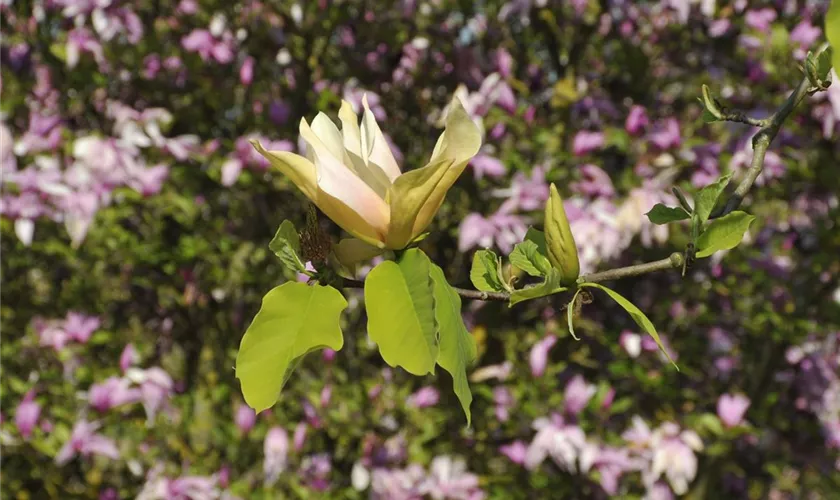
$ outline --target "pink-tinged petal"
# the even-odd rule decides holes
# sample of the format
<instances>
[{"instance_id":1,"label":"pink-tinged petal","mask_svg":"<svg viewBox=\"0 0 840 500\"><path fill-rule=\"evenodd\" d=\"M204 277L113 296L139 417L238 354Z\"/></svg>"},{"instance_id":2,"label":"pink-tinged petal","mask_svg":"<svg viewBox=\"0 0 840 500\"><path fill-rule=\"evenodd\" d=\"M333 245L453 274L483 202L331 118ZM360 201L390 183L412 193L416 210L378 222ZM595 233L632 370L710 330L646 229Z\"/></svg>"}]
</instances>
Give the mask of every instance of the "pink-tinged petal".
<instances>
[{"instance_id":1,"label":"pink-tinged petal","mask_svg":"<svg viewBox=\"0 0 840 500\"><path fill-rule=\"evenodd\" d=\"M364 110L362 121L361 133L362 151L363 159L368 163L372 162L381 168L392 182L402 174L387 141L377 123L375 117L368 104L367 95L364 95L362 99Z\"/></svg>"},{"instance_id":2,"label":"pink-tinged petal","mask_svg":"<svg viewBox=\"0 0 840 500\"><path fill-rule=\"evenodd\" d=\"M358 117L354 112L351 104L343 100L339 113L339 118L342 124L342 139L344 148L357 175L380 196L384 199L388 188L392 183L385 171L378 165L372 162L366 162L362 153L361 131L359 127Z\"/></svg>"},{"instance_id":3,"label":"pink-tinged petal","mask_svg":"<svg viewBox=\"0 0 840 500\"><path fill-rule=\"evenodd\" d=\"M544 373L548 363L548 354L550 350L557 342L557 337L551 334L533 346L529 355L529 359L532 375L535 377L541 377Z\"/></svg>"},{"instance_id":4,"label":"pink-tinged petal","mask_svg":"<svg viewBox=\"0 0 840 500\"><path fill-rule=\"evenodd\" d=\"M346 167L340 159L336 158L311 129L305 120L301 120L300 132L314 156L317 175L317 184L320 189L343 204L345 209L340 208L332 219L350 233L358 236L363 235L368 239L384 241L390 218L389 208L383 199L357 176Z\"/></svg>"}]
</instances>

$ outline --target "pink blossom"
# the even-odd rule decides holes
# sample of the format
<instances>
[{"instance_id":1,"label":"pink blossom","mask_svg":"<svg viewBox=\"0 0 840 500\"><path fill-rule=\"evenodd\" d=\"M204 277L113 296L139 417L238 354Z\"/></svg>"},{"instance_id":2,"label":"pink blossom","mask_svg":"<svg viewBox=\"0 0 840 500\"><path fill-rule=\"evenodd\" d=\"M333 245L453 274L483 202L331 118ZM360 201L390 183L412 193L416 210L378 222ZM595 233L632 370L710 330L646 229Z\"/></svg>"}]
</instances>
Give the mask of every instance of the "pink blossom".
<instances>
[{"instance_id":1,"label":"pink blossom","mask_svg":"<svg viewBox=\"0 0 840 500\"><path fill-rule=\"evenodd\" d=\"M133 344L129 343L125 347L121 354L119 362L120 368L124 374L131 366L139 362L139 355Z\"/></svg>"},{"instance_id":2,"label":"pink blossom","mask_svg":"<svg viewBox=\"0 0 840 500\"><path fill-rule=\"evenodd\" d=\"M419 493L428 495L435 500L451 499L466 500L481 500L486 497L479 488L479 477L469 472L463 459L454 459L449 456L437 456L432 461L427 479L419 486Z\"/></svg>"},{"instance_id":3,"label":"pink blossom","mask_svg":"<svg viewBox=\"0 0 840 500\"><path fill-rule=\"evenodd\" d=\"M725 426L730 428L739 426L743 421L744 415L751 404L749 398L741 394L729 395L731 394L725 394L719 397L717 404L717 412L718 416Z\"/></svg>"},{"instance_id":4,"label":"pink blossom","mask_svg":"<svg viewBox=\"0 0 840 500\"><path fill-rule=\"evenodd\" d=\"M534 423L534 428L537 429L537 433L528 448L525 461L525 467L530 470L534 470L547 458L552 458L556 465L566 472L576 472L578 468L578 460L587 445L585 435L582 429L577 426L565 424L561 418L555 416L550 419L546 418L537 419Z\"/></svg>"},{"instance_id":5,"label":"pink blossom","mask_svg":"<svg viewBox=\"0 0 840 500\"><path fill-rule=\"evenodd\" d=\"M654 124L653 131L649 134L648 138L655 146L661 150L665 150L677 147L681 144L681 139L679 123L675 118L669 118Z\"/></svg>"},{"instance_id":6,"label":"pink blossom","mask_svg":"<svg viewBox=\"0 0 840 500\"><path fill-rule=\"evenodd\" d=\"M576 134L573 140L572 151L575 156L582 156L602 148L605 142L604 134L601 132L594 132L583 130Z\"/></svg>"},{"instance_id":7,"label":"pink blossom","mask_svg":"<svg viewBox=\"0 0 840 500\"><path fill-rule=\"evenodd\" d=\"M509 389L503 386L497 386L493 391L493 399L495 406L495 417L501 422L506 422L509 418L509 413L514 404L514 400L513 395Z\"/></svg>"},{"instance_id":8,"label":"pink blossom","mask_svg":"<svg viewBox=\"0 0 840 500\"><path fill-rule=\"evenodd\" d=\"M264 443L264 455L263 472L266 485L271 485L275 483L282 472L286 470L288 463L289 441L287 432L282 427L272 427L267 434Z\"/></svg>"},{"instance_id":9,"label":"pink blossom","mask_svg":"<svg viewBox=\"0 0 840 500\"><path fill-rule=\"evenodd\" d=\"M798 44L803 48L808 48L814 44L819 39L822 34L821 28L812 24L809 19L804 19L798 23L790 33L790 41Z\"/></svg>"},{"instance_id":10,"label":"pink blossom","mask_svg":"<svg viewBox=\"0 0 840 500\"><path fill-rule=\"evenodd\" d=\"M405 404L418 408L427 408L436 405L439 401L439 393L436 388L428 386L420 389L408 397Z\"/></svg>"},{"instance_id":11,"label":"pink blossom","mask_svg":"<svg viewBox=\"0 0 840 500\"><path fill-rule=\"evenodd\" d=\"M16 409L14 419L16 427L24 440L28 440L33 430L36 426L41 412L41 407L34 399L34 390L30 390L26 394Z\"/></svg>"},{"instance_id":12,"label":"pink blossom","mask_svg":"<svg viewBox=\"0 0 840 500\"><path fill-rule=\"evenodd\" d=\"M83 27L81 28L76 28L67 34L66 53L66 62L68 68L75 68L79 61L81 53L89 53L93 55L94 59L101 69L107 65L101 43L96 39L90 31Z\"/></svg>"},{"instance_id":13,"label":"pink blossom","mask_svg":"<svg viewBox=\"0 0 840 500\"><path fill-rule=\"evenodd\" d=\"M114 377L110 377L103 382L92 385L88 392L88 403L95 409L100 412L104 412L115 407L136 402L140 400L140 390L130 387L131 383L128 379Z\"/></svg>"},{"instance_id":14,"label":"pink blossom","mask_svg":"<svg viewBox=\"0 0 840 500\"><path fill-rule=\"evenodd\" d=\"M514 176L509 189L495 191L493 194L497 196L503 196L508 198L503 204L499 211L503 213L510 213L516 210L532 211L533 210L542 210L549 195L549 188L545 176L545 168L542 166L537 166L532 170L530 178L525 172L518 172Z\"/></svg>"},{"instance_id":15,"label":"pink blossom","mask_svg":"<svg viewBox=\"0 0 840 500\"><path fill-rule=\"evenodd\" d=\"M295 428L293 436L293 448L297 453L303 449L305 443L308 427L307 422L299 422Z\"/></svg>"},{"instance_id":16,"label":"pink blossom","mask_svg":"<svg viewBox=\"0 0 840 500\"><path fill-rule=\"evenodd\" d=\"M481 179L486 175L489 177L497 178L506 175L507 169L503 163L498 159L486 154L481 153L472 158L473 159L469 162L473 169L474 177L477 179Z\"/></svg>"},{"instance_id":17,"label":"pink blossom","mask_svg":"<svg viewBox=\"0 0 840 500\"><path fill-rule=\"evenodd\" d=\"M596 386L588 384L582 376L576 375L566 386L564 394L564 408L567 413L571 415L577 415L585 408L591 398L596 393Z\"/></svg>"},{"instance_id":18,"label":"pink blossom","mask_svg":"<svg viewBox=\"0 0 840 500\"><path fill-rule=\"evenodd\" d=\"M65 464L78 455L85 457L93 455L100 455L115 460L119 458L120 454L115 442L111 439L96 433L100 426L98 423L79 420L74 427L69 441L67 441L59 451L55 458L56 463L60 466Z\"/></svg>"},{"instance_id":19,"label":"pink blossom","mask_svg":"<svg viewBox=\"0 0 840 500\"><path fill-rule=\"evenodd\" d=\"M643 106L635 105L631 107L631 108L625 122L625 130L631 135L635 136L640 134L649 126L649 121L646 110Z\"/></svg>"},{"instance_id":20,"label":"pink blossom","mask_svg":"<svg viewBox=\"0 0 840 500\"><path fill-rule=\"evenodd\" d=\"M477 382L481 382L493 379L496 379L502 381L506 380L510 375L513 369L513 362L508 361L498 364L485 366L475 370L470 377L470 381Z\"/></svg>"},{"instance_id":21,"label":"pink blossom","mask_svg":"<svg viewBox=\"0 0 840 500\"><path fill-rule=\"evenodd\" d=\"M680 427L673 423L665 423L652 433L649 446L653 453L649 470L644 473L643 481L647 484L652 484L664 474L676 495L682 495L687 492L689 483L696 477L698 463L695 452L703 450L703 443L695 432L688 430L680 431Z\"/></svg>"},{"instance_id":22,"label":"pink blossom","mask_svg":"<svg viewBox=\"0 0 840 500\"><path fill-rule=\"evenodd\" d=\"M69 338L80 343L86 343L94 332L100 328L100 322L99 318L74 312L69 312L65 320L63 327Z\"/></svg>"},{"instance_id":23,"label":"pink blossom","mask_svg":"<svg viewBox=\"0 0 840 500\"><path fill-rule=\"evenodd\" d=\"M592 164L587 164L580 167L582 180L572 183L571 189L583 195L594 197L613 197L616 193L609 175L596 165Z\"/></svg>"},{"instance_id":24,"label":"pink blossom","mask_svg":"<svg viewBox=\"0 0 840 500\"><path fill-rule=\"evenodd\" d=\"M494 244L505 253L509 253L515 244L522 241L527 231L526 219L520 216L507 214L500 211L488 218L475 213L467 215L462 221L459 230L459 248L462 252L474 247L489 248Z\"/></svg>"},{"instance_id":25,"label":"pink blossom","mask_svg":"<svg viewBox=\"0 0 840 500\"><path fill-rule=\"evenodd\" d=\"M524 465L527 454L527 445L523 442L518 440L506 445L499 447L499 451L514 463L518 465Z\"/></svg>"},{"instance_id":26,"label":"pink blossom","mask_svg":"<svg viewBox=\"0 0 840 500\"><path fill-rule=\"evenodd\" d=\"M234 419L237 427L243 434L249 433L256 423L256 414L253 409L246 405L239 405L236 411Z\"/></svg>"},{"instance_id":27,"label":"pink blossom","mask_svg":"<svg viewBox=\"0 0 840 500\"><path fill-rule=\"evenodd\" d=\"M302 478L303 482L310 488L320 492L326 491L330 488L329 478L332 468L330 455L323 453L314 455L308 456L303 460L299 474Z\"/></svg>"},{"instance_id":28,"label":"pink blossom","mask_svg":"<svg viewBox=\"0 0 840 500\"><path fill-rule=\"evenodd\" d=\"M553 335L548 335L542 340L535 344L532 348L529 355L529 361L532 375L535 377L541 377L545 372L548 362L548 357L550 349L557 343L557 337Z\"/></svg>"},{"instance_id":29,"label":"pink blossom","mask_svg":"<svg viewBox=\"0 0 840 500\"><path fill-rule=\"evenodd\" d=\"M135 368L129 369L126 376L139 385L140 395L140 400L143 404L149 422L153 422L157 414L166 404L174 389L174 384L172 379L166 371L159 367L153 367L145 370Z\"/></svg>"},{"instance_id":30,"label":"pink blossom","mask_svg":"<svg viewBox=\"0 0 840 500\"><path fill-rule=\"evenodd\" d=\"M225 32L219 37L215 37L208 30L202 29L196 29L182 39L181 44L186 51L198 53L202 60L207 61L214 60L219 63L224 64L230 63L234 59L233 44L233 37L229 32Z\"/></svg>"},{"instance_id":31,"label":"pink blossom","mask_svg":"<svg viewBox=\"0 0 840 500\"><path fill-rule=\"evenodd\" d=\"M765 33L769 32L772 23L777 18L777 14L775 10L769 7L767 8L747 11L745 17L745 24L749 27Z\"/></svg>"},{"instance_id":32,"label":"pink blossom","mask_svg":"<svg viewBox=\"0 0 840 500\"><path fill-rule=\"evenodd\" d=\"M514 61L513 57L505 48L500 48L495 51L495 63L498 71L502 77L507 78L511 77L514 70L512 70Z\"/></svg>"},{"instance_id":33,"label":"pink blossom","mask_svg":"<svg viewBox=\"0 0 840 500\"><path fill-rule=\"evenodd\" d=\"M244 61L240 69L239 78L240 76L240 81L243 85L248 86L252 83L253 79L255 62L254 57L248 56Z\"/></svg>"}]
</instances>

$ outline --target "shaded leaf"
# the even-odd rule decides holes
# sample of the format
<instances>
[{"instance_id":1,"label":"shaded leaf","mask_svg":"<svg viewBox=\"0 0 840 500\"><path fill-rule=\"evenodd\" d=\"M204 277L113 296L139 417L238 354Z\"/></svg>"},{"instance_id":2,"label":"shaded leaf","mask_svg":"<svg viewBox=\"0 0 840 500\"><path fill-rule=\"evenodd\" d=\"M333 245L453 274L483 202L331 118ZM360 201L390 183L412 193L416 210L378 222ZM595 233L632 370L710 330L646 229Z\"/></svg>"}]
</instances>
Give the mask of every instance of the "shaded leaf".
<instances>
[{"instance_id":1,"label":"shaded leaf","mask_svg":"<svg viewBox=\"0 0 840 500\"><path fill-rule=\"evenodd\" d=\"M551 265L546 255L541 253L538 244L533 241L526 240L516 245L509 257L511 264L532 276L545 276L551 267Z\"/></svg>"},{"instance_id":2,"label":"shaded leaf","mask_svg":"<svg viewBox=\"0 0 840 500\"><path fill-rule=\"evenodd\" d=\"M511 307L517 303L536 298L542 297L567 290L569 289L560 285L560 273L552 267L547 274L543 283L526 287L521 289L511 291L509 306Z\"/></svg>"},{"instance_id":3,"label":"shaded leaf","mask_svg":"<svg viewBox=\"0 0 840 500\"><path fill-rule=\"evenodd\" d=\"M658 225L667 224L671 222L685 220L690 218L690 214L686 210L681 207L669 207L658 203L646 214L651 222Z\"/></svg>"},{"instance_id":4,"label":"shaded leaf","mask_svg":"<svg viewBox=\"0 0 840 500\"><path fill-rule=\"evenodd\" d=\"M574 331L573 321L574 319L574 304L579 294L581 293L582 289L578 288L575 293L571 301L567 305L567 319L569 331L571 335L575 340L579 340Z\"/></svg>"},{"instance_id":5,"label":"shaded leaf","mask_svg":"<svg viewBox=\"0 0 840 500\"><path fill-rule=\"evenodd\" d=\"M506 290L505 285L501 279L498 258L495 253L489 250L479 250L474 253L470 277L471 281L476 288L481 291L502 291Z\"/></svg>"}]
</instances>

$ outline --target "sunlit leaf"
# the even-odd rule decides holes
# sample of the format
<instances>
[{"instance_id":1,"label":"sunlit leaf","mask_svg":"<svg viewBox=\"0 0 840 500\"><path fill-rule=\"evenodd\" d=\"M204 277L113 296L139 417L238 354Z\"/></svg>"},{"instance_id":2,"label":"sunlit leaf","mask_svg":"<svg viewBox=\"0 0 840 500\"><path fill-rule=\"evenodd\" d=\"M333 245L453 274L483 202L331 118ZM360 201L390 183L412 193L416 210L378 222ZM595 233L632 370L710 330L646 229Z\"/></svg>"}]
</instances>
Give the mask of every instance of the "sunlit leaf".
<instances>
[{"instance_id":1,"label":"sunlit leaf","mask_svg":"<svg viewBox=\"0 0 840 500\"><path fill-rule=\"evenodd\" d=\"M287 268L296 272L301 272L305 270L305 265L300 256L300 241L299 236L292 222L284 220L280 225L275 235L269 244L269 247Z\"/></svg>"},{"instance_id":2,"label":"sunlit leaf","mask_svg":"<svg viewBox=\"0 0 840 500\"><path fill-rule=\"evenodd\" d=\"M681 207L669 207L662 204L656 204L646 215L652 223L660 225L678 221L685 220L690 218L690 214Z\"/></svg>"},{"instance_id":3,"label":"sunlit leaf","mask_svg":"<svg viewBox=\"0 0 840 500\"><path fill-rule=\"evenodd\" d=\"M541 254L537 243L526 239L526 240L516 245L509 257L511 264L532 276L545 276L551 267L549 260L544 254Z\"/></svg>"},{"instance_id":4,"label":"sunlit leaf","mask_svg":"<svg viewBox=\"0 0 840 500\"><path fill-rule=\"evenodd\" d=\"M264 297L259 311L243 337L236 360L236 376L240 381L245 402L258 412L271 407L277 400L281 390L296 362L307 353L313 350L327 347L339 351L343 345L343 338L339 323L341 313L347 306L347 302L339 291L331 287L293 282L288 282L269 291Z\"/></svg>"},{"instance_id":5,"label":"sunlit leaf","mask_svg":"<svg viewBox=\"0 0 840 500\"><path fill-rule=\"evenodd\" d=\"M826 37L830 42L833 54L832 56L833 66L837 74L840 75L840 0L832 0L831 4L825 16L825 31ZM832 85L839 85L835 81Z\"/></svg>"},{"instance_id":6,"label":"sunlit leaf","mask_svg":"<svg viewBox=\"0 0 840 500\"><path fill-rule=\"evenodd\" d=\"M504 291L506 288L500 277L498 258L495 253L489 250L479 250L474 253L470 277L471 281L476 288L481 291Z\"/></svg>"},{"instance_id":7,"label":"sunlit leaf","mask_svg":"<svg viewBox=\"0 0 840 500\"><path fill-rule=\"evenodd\" d=\"M433 372L438 357L439 343L435 311L434 289L431 274L431 264L427 256L420 250L415 248L404 252L399 262L385 261L374 268L367 276L364 287L368 335L378 346L383 359L391 366L400 366L410 373L418 376Z\"/></svg>"},{"instance_id":8,"label":"sunlit leaf","mask_svg":"<svg viewBox=\"0 0 840 500\"><path fill-rule=\"evenodd\" d=\"M568 288L560 285L560 274L555 268L550 269L542 283L515 290L511 292L509 306L511 307L517 303L557 293L568 290Z\"/></svg>"},{"instance_id":9,"label":"sunlit leaf","mask_svg":"<svg viewBox=\"0 0 840 500\"><path fill-rule=\"evenodd\" d=\"M706 229L699 237L697 241L697 252L696 257L700 258L709 256L718 251L731 249L737 246L743 239L744 235L749 228L755 217L742 211L734 211L721 218L713 220Z\"/></svg>"},{"instance_id":10,"label":"sunlit leaf","mask_svg":"<svg viewBox=\"0 0 840 500\"><path fill-rule=\"evenodd\" d=\"M719 198L729 183L732 174L726 174L713 183L708 185L701 189L696 198L695 203L694 210L699 219L699 223L702 224L707 221Z\"/></svg>"}]
</instances>

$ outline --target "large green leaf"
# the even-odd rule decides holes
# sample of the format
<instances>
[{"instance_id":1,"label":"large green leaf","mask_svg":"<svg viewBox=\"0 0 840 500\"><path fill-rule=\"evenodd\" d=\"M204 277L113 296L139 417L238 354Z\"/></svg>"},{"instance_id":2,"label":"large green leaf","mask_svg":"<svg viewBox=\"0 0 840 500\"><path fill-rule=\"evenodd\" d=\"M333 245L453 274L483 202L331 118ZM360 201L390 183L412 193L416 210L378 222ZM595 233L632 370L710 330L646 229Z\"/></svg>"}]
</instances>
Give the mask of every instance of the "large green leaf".
<instances>
[{"instance_id":1,"label":"large green leaf","mask_svg":"<svg viewBox=\"0 0 840 500\"><path fill-rule=\"evenodd\" d=\"M721 218L713 220L706 229L699 237L697 241L697 250L696 257L700 258L709 256L718 251L731 249L737 246L742 240L746 232L749 228L755 217L742 211L734 211Z\"/></svg>"},{"instance_id":2,"label":"large green leaf","mask_svg":"<svg viewBox=\"0 0 840 500\"><path fill-rule=\"evenodd\" d=\"M605 292L617 303L627 311L639 327L648 333L655 341L661 350L676 368L676 364L665 349L657 332L653 324L641 310L628 300L618 293L602 285L595 283L582 283L580 287L588 287L597 288Z\"/></svg>"},{"instance_id":3,"label":"large green leaf","mask_svg":"<svg viewBox=\"0 0 840 500\"><path fill-rule=\"evenodd\" d=\"M383 359L391 366L401 366L407 371L418 376L433 372L438 356L439 344L437 323L435 317L435 303L433 282L431 276L431 264L427 256L420 250L415 248L404 252L398 263L391 261L382 262L368 274L364 285L365 302L368 318L368 335L378 346Z\"/></svg>"},{"instance_id":4,"label":"large green leaf","mask_svg":"<svg viewBox=\"0 0 840 500\"><path fill-rule=\"evenodd\" d=\"M269 248L274 252L284 265L292 271L301 272L305 271L305 265L300 256L300 243L299 236L292 222L284 220L280 225L275 235L269 244Z\"/></svg>"},{"instance_id":5,"label":"large green leaf","mask_svg":"<svg viewBox=\"0 0 840 500\"><path fill-rule=\"evenodd\" d=\"M560 275L557 269L551 268L542 283L511 291L509 305L511 307L520 302L553 294L568 290L568 288L560 285Z\"/></svg>"},{"instance_id":6,"label":"large green leaf","mask_svg":"<svg viewBox=\"0 0 840 500\"><path fill-rule=\"evenodd\" d=\"M683 220L690 219L690 214L686 210L681 207L669 207L662 204L656 204L646 215L652 223L660 225Z\"/></svg>"},{"instance_id":7,"label":"large green leaf","mask_svg":"<svg viewBox=\"0 0 840 500\"><path fill-rule=\"evenodd\" d=\"M826 36L831 45L833 65L838 76L840 76L840 0L832 0L831 4L825 16L825 30ZM835 81L831 85L840 85L840 82Z\"/></svg>"},{"instance_id":8,"label":"large green leaf","mask_svg":"<svg viewBox=\"0 0 840 500\"><path fill-rule=\"evenodd\" d=\"M471 281L476 288L481 291L504 291L506 288L501 276L499 264L499 260L495 253L489 250L479 250L474 253L470 277Z\"/></svg>"},{"instance_id":9,"label":"large green leaf","mask_svg":"<svg viewBox=\"0 0 840 500\"><path fill-rule=\"evenodd\" d=\"M732 174L726 174L713 183L706 186L700 190L695 201L694 210L699 219L700 225L707 221L719 198L729 183Z\"/></svg>"},{"instance_id":10,"label":"large green leaf","mask_svg":"<svg viewBox=\"0 0 840 500\"><path fill-rule=\"evenodd\" d=\"M435 314L439 329L440 339L440 348L437 363L447 371L453 377L453 389L461 404L466 416L468 425L472 424L470 407L472 400L472 396L467 377L466 368L477 358L477 350L474 338L470 334L465 327L461 314L461 299L448 283L441 268L432 263L431 270L431 276L434 282Z\"/></svg>"},{"instance_id":11,"label":"large green leaf","mask_svg":"<svg viewBox=\"0 0 840 500\"><path fill-rule=\"evenodd\" d=\"M538 244L533 241L527 239L516 245L509 257L511 264L532 276L545 276L551 268L551 264L545 254L541 253Z\"/></svg>"},{"instance_id":12,"label":"large green leaf","mask_svg":"<svg viewBox=\"0 0 840 500\"><path fill-rule=\"evenodd\" d=\"M236 376L240 380L245 400L257 413L270 407L277 401L281 390L292 370L304 355L313 350L326 347L339 351L343 345L343 338L339 323L340 314L347 306L347 302L339 291L332 287L292 282L288 282L269 291L263 298L262 306L243 337L236 360Z\"/></svg>"}]
</instances>

